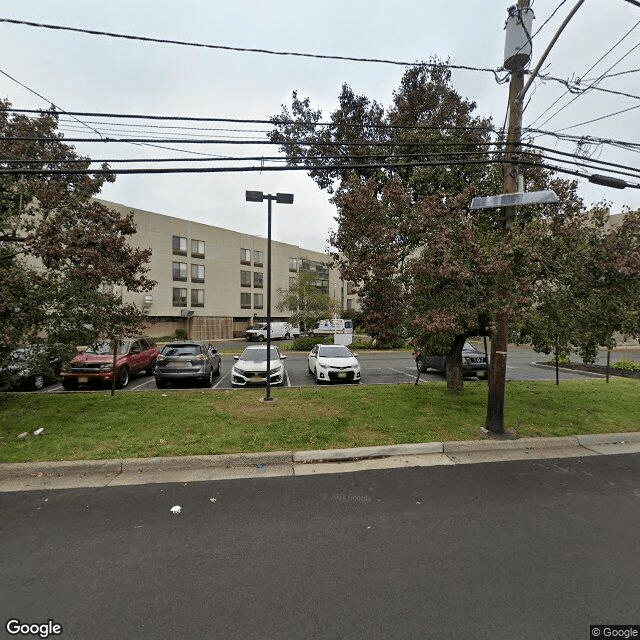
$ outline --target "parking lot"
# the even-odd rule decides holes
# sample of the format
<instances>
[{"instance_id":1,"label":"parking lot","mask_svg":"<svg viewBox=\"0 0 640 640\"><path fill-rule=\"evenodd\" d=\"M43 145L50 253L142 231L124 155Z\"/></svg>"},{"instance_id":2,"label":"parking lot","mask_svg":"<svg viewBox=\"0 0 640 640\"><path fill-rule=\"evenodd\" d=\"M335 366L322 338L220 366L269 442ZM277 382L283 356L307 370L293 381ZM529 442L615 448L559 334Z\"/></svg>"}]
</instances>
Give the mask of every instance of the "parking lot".
<instances>
[{"instance_id":1,"label":"parking lot","mask_svg":"<svg viewBox=\"0 0 640 640\"><path fill-rule=\"evenodd\" d=\"M415 382L417 373L415 363L409 351L362 351L358 355L362 370L362 384L368 385L381 384L410 384ZM555 372L552 368L546 369L533 366L532 363L547 360L548 356L536 353L525 347L509 347L507 378L513 380L555 380ZM306 353L284 351L287 372L284 387L307 387L316 385L313 376L308 373ZM230 372L234 362L232 354L222 354L222 374L214 380L213 389L231 389ZM156 391L156 385L152 375L132 376L128 386L122 391ZM444 381L444 377L436 372L420 373L420 384ZM61 385L57 383L47 387L37 393L75 392L65 392ZM237 348L238 353L247 345L243 342L217 345L222 349ZM561 379L585 379L582 374L561 371ZM87 387L80 391L104 390ZM466 382L477 382L477 378L467 378ZM197 388L181 384L180 389ZM282 342L273 342L277 346L281 346Z\"/></svg>"}]
</instances>

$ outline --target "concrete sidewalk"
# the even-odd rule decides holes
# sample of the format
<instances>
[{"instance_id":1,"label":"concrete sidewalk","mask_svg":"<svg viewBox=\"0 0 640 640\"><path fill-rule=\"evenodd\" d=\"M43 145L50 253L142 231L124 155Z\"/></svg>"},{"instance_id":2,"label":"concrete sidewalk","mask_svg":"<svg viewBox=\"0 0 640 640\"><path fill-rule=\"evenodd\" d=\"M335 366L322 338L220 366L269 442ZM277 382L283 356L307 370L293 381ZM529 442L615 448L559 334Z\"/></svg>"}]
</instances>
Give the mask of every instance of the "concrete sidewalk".
<instances>
[{"instance_id":1,"label":"concrete sidewalk","mask_svg":"<svg viewBox=\"0 0 640 640\"><path fill-rule=\"evenodd\" d=\"M551 438L524 438L512 440L483 439L456 442L411 444L346 449L290 452L278 452L156 458L138 458L86 461L11 463L0 464L0 492L133 485L155 483L194 482L227 479L309 475L407 467L467 464L529 459L543 459L592 456L640 452L640 431L627 433L587 435Z\"/></svg>"}]
</instances>

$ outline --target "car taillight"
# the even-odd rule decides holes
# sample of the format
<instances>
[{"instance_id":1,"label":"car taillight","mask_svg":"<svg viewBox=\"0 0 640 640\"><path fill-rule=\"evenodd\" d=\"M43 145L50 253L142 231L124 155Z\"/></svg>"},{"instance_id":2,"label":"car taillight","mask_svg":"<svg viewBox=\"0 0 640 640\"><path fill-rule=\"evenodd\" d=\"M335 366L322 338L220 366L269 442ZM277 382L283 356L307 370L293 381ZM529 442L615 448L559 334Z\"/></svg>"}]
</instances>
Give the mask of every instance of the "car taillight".
<instances>
[{"instance_id":1,"label":"car taillight","mask_svg":"<svg viewBox=\"0 0 640 640\"><path fill-rule=\"evenodd\" d=\"M158 355L157 358L157 362L162 362L166 361L166 357L163 355Z\"/></svg>"},{"instance_id":2,"label":"car taillight","mask_svg":"<svg viewBox=\"0 0 640 640\"><path fill-rule=\"evenodd\" d=\"M206 356L202 353L197 356L198 361L199 360L204 361L206 358Z\"/></svg>"}]
</instances>

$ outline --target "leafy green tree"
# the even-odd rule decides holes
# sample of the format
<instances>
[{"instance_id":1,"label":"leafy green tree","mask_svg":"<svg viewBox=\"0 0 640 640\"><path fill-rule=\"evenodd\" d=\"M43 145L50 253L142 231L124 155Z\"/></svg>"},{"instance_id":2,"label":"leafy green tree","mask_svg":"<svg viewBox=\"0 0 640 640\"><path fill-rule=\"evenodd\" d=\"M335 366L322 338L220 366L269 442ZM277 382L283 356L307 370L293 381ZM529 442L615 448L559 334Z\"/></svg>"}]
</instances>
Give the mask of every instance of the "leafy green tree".
<instances>
[{"instance_id":1,"label":"leafy green tree","mask_svg":"<svg viewBox=\"0 0 640 640\"><path fill-rule=\"evenodd\" d=\"M0 363L12 349L25 344L47 343L51 348L67 354L70 347L80 344L92 344L101 338L139 331L145 321L142 311L133 305L124 303L120 294L122 287L132 291L149 291L155 283L146 277L150 249L133 248L127 241L137 232L132 214L123 217L94 200L105 182L115 180L112 174L77 175L63 172L70 167L85 169L90 168L90 159L77 154L57 130L58 118L53 110L33 118L11 112L9 101L0 101L0 135L3 139L0 184ZM29 172L35 171L63 170L61 174Z\"/></svg>"},{"instance_id":2,"label":"leafy green tree","mask_svg":"<svg viewBox=\"0 0 640 640\"><path fill-rule=\"evenodd\" d=\"M331 317L333 313L333 303L328 294L321 290L317 285L317 278L312 271L300 270L295 278L295 282L287 289L278 289L279 300L275 307L282 312L290 312L290 322L300 325L301 329L308 330L312 328L319 319Z\"/></svg>"}]
</instances>

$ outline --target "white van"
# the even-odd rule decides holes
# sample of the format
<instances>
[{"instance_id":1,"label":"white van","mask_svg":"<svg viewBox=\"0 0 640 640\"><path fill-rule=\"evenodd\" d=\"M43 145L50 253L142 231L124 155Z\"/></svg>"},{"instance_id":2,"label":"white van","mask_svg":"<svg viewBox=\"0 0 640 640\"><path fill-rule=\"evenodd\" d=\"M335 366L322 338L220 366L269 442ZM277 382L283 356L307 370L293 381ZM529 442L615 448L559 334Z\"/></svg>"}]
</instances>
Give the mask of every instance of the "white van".
<instances>
[{"instance_id":1,"label":"white van","mask_svg":"<svg viewBox=\"0 0 640 640\"><path fill-rule=\"evenodd\" d=\"M353 320L347 319L334 318L332 319L325 319L318 321L313 331L313 335L329 335L338 333L341 334L353 334Z\"/></svg>"},{"instance_id":2,"label":"white van","mask_svg":"<svg viewBox=\"0 0 640 640\"><path fill-rule=\"evenodd\" d=\"M299 328L293 326L287 322L271 322L271 339L288 339L299 336L300 332ZM256 340L261 342L267 339L267 322L262 322L256 324L245 332L247 342Z\"/></svg>"}]
</instances>

